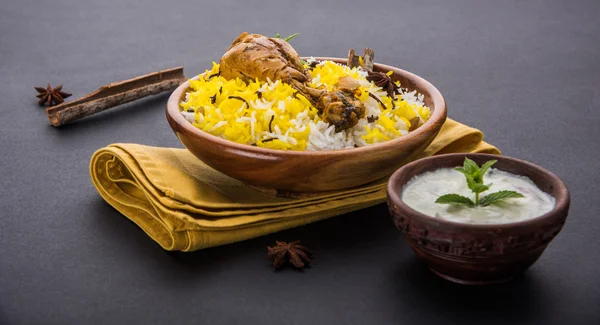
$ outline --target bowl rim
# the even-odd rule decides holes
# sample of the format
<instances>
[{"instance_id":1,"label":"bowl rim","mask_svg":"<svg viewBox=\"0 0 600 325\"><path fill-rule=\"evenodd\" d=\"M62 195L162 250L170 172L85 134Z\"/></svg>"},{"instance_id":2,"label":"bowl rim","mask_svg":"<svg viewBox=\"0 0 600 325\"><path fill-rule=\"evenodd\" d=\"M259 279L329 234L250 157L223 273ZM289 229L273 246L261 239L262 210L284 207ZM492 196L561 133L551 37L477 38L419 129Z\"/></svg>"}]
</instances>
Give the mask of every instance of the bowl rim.
<instances>
[{"instance_id":1,"label":"bowl rim","mask_svg":"<svg viewBox=\"0 0 600 325\"><path fill-rule=\"evenodd\" d=\"M411 219L418 219L425 222L432 222L447 226L477 230L495 230L499 228L507 229L527 227L555 218L562 211L568 211L570 203L570 195L566 184L556 175L550 171L540 166L530 162L516 158L507 156L491 154L475 153L452 153L432 156L414 161L401 167L393 173L388 182L387 187L387 195L390 201L402 211L406 212ZM471 224L458 222L435 218L415 210L409 206L400 198L400 194L406 183L402 184L398 184L400 177L417 164L421 164L440 159L448 156L463 157L477 157L500 160L511 161L520 165L524 165L541 173L555 185L557 196L554 196L556 201L553 209L543 215L527 220L507 223L485 224ZM407 179L409 180L416 175L412 175Z\"/></svg>"},{"instance_id":2,"label":"bowl rim","mask_svg":"<svg viewBox=\"0 0 600 325\"><path fill-rule=\"evenodd\" d=\"M189 80L197 80L198 76L187 80L176 88L171 94L167 102L166 115L169 123L175 123L178 127L179 131L184 132L188 135L200 139L208 140L222 146L225 146L238 151L250 154L255 154L273 156L295 157L318 156L326 156L334 154L340 156L349 156L357 154L368 154L379 150L386 147L394 147L397 143L409 140L420 136L429 131L436 123L445 122L447 115L446 103L444 98L440 91L427 80L415 74L399 68L375 62L374 67L378 70L393 71L414 82L417 88L425 89L429 93L432 103L435 108L432 113L429 120L415 130L401 137L384 142L362 147L334 150L312 151L281 150L258 147L238 143L218 137L195 127L182 116L179 107L179 101L184 92L188 89L190 84ZM332 57L312 57L319 61L330 60L339 63L345 63L348 59Z\"/></svg>"}]
</instances>

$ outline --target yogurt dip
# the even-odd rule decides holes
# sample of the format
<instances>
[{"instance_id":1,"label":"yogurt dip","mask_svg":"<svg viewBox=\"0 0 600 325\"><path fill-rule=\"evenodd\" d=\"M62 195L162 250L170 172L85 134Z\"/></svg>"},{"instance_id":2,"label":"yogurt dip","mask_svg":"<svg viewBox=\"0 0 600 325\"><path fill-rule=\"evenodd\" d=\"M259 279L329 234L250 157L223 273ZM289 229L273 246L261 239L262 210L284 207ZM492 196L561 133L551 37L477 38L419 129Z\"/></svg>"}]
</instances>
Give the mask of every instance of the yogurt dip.
<instances>
[{"instance_id":1,"label":"yogurt dip","mask_svg":"<svg viewBox=\"0 0 600 325\"><path fill-rule=\"evenodd\" d=\"M401 198L405 204L417 211L429 216L455 222L474 224L500 224L523 221L538 217L552 210L555 205L555 198L539 189L529 178L492 168L488 170L484 176L484 184L492 184L489 190L480 194L480 199L491 193L503 190L517 191L526 197L509 199L488 205L484 207L478 206L473 208L461 205L451 204L441 204L435 203L436 199L445 194L454 193L474 199L474 193L469 189L464 174L451 168L442 168L437 170L424 173L413 177L402 189Z\"/></svg>"}]
</instances>

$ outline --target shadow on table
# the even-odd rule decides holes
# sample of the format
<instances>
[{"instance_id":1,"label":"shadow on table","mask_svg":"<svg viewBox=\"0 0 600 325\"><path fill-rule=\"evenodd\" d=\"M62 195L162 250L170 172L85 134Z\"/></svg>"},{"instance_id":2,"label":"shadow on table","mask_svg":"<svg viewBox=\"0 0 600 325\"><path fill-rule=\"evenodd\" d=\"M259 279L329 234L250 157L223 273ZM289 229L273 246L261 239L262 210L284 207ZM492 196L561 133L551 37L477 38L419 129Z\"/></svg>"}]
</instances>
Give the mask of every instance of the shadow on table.
<instances>
[{"instance_id":1,"label":"shadow on table","mask_svg":"<svg viewBox=\"0 0 600 325\"><path fill-rule=\"evenodd\" d=\"M259 281L269 281L269 274L281 272L281 277L275 277L279 281L296 272L312 273L313 269L300 271L287 267L278 271L273 269L267 255L267 246L273 245L276 240L283 241L301 240L303 244L314 250L316 254L314 272L322 275L324 270L319 263L325 263L335 268L347 266L350 257L358 254L367 259L373 252L381 249L388 250L392 247L396 252L396 246L402 238L398 234L384 204L304 226L237 243L191 252L167 252L159 246L136 225L99 198L93 208L95 217L92 226L98 237L110 243L103 245L115 247L133 263L144 269L150 270L159 283L168 283L169 287L184 290L207 283L224 276L229 279L237 276L233 270L242 270L249 277L256 276Z\"/></svg>"},{"instance_id":2,"label":"shadow on table","mask_svg":"<svg viewBox=\"0 0 600 325\"><path fill-rule=\"evenodd\" d=\"M169 275L173 275L171 267L175 267L181 271L190 270L196 275L206 272L212 272L212 268L217 268L227 264L247 251L243 246L237 247L233 245L217 247L200 251L187 253L166 251L154 241L140 228L135 224L99 197L94 203L94 215L98 216L95 220L94 226L98 236L122 248L123 254L136 257L139 263L148 263L148 267L155 269L164 269ZM156 266L157 259L161 265Z\"/></svg>"},{"instance_id":3,"label":"shadow on table","mask_svg":"<svg viewBox=\"0 0 600 325\"><path fill-rule=\"evenodd\" d=\"M270 265L267 259L267 247L274 245L276 241L288 241L300 240L302 244L316 251L317 259L329 254L351 254L357 250L386 241L398 235L388 214L386 204L381 204L376 206L300 227L283 231L244 241L223 246L210 248L193 252L165 252L172 258L191 267L204 267L209 263L221 263L220 259L223 255L233 259L240 255L246 254L259 255L256 258L266 261L266 265Z\"/></svg>"},{"instance_id":4,"label":"shadow on table","mask_svg":"<svg viewBox=\"0 0 600 325\"><path fill-rule=\"evenodd\" d=\"M493 323L532 320L547 306L542 293L542 284L539 278L530 270L509 282L485 286L471 286L456 284L440 278L435 275L422 263L413 256L405 258L398 267L394 277L394 288L397 305L412 306L416 309L421 309L428 304L435 312L435 318L444 319L446 323L459 322L466 319L476 319L483 324L489 321Z\"/></svg>"},{"instance_id":5,"label":"shadow on table","mask_svg":"<svg viewBox=\"0 0 600 325\"><path fill-rule=\"evenodd\" d=\"M190 252L175 252L165 251L149 237L136 225L100 199L98 199L98 205L104 205L98 209L105 210L97 221L101 226L96 225L99 235L123 248L127 255L137 256L139 263L148 263L149 266L171 278L175 273L183 281L189 276L188 280L198 280L202 275L215 274L219 269L243 267L268 272L272 271L270 262L267 257L267 246L273 245L276 241L286 241L301 240L303 244L316 251L317 259L330 260L336 256L351 255L367 246L382 246L391 237L397 239L397 232L394 228L385 205L381 205L300 227L237 243ZM281 272L295 271L287 268ZM147 255L153 256L150 260ZM159 260L159 266L155 263Z\"/></svg>"}]
</instances>

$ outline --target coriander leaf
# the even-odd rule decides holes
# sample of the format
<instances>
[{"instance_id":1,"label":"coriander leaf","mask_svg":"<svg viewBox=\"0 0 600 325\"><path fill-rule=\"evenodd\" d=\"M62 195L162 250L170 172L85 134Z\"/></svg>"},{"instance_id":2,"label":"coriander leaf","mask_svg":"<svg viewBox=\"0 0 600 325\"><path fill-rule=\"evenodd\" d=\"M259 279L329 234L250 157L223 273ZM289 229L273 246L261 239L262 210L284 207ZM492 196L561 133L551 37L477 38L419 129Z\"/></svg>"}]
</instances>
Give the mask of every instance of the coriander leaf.
<instances>
[{"instance_id":1,"label":"coriander leaf","mask_svg":"<svg viewBox=\"0 0 600 325\"><path fill-rule=\"evenodd\" d=\"M302 59L300 60L303 65L308 65L308 62L305 60Z\"/></svg>"},{"instance_id":2,"label":"coriander leaf","mask_svg":"<svg viewBox=\"0 0 600 325\"><path fill-rule=\"evenodd\" d=\"M295 33L293 34L288 36L283 39L284 41L288 42L292 39L301 34L299 33Z\"/></svg>"},{"instance_id":3,"label":"coriander leaf","mask_svg":"<svg viewBox=\"0 0 600 325\"><path fill-rule=\"evenodd\" d=\"M435 202L435 203L446 204L460 204L465 205L469 207L473 207L475 206L474 202L470 199L466 197L456 194L447 194L439 197Z\"/></svg>"},{"instance_id":4,"label":"coriander leaf","mask_svg":"<svg viewBox=\"0 0 600 325\"><path fill-rule=\"evenodd\" d=\"M281 35L278 33L277 32L274 36L274 38L281 38Z\"/></svg>"},{"instance_id":5,"label":"coriander leaf","mask_svg":"<svg viewBox=\"0 0 600 325\"><path fill-rule=\"evenodd\" d=\"M489 168L497 162L497 160L489 160L482 165L481 169L481 173L482 177L483 177Z\"/></svg>"},{"instance_id":6,"label":"coriander leaf","mask_svg":"<svg viewBox=\"0 0 600 325\"><path fill-rule=\"evenodd\" d=\"M520 193L513 191L504 190L502 191L495 192L487 195L480 200L479 203L482 206L486 206L490 204L510 198L521 198L525 196Z\"/></svg>"}]
</instances>

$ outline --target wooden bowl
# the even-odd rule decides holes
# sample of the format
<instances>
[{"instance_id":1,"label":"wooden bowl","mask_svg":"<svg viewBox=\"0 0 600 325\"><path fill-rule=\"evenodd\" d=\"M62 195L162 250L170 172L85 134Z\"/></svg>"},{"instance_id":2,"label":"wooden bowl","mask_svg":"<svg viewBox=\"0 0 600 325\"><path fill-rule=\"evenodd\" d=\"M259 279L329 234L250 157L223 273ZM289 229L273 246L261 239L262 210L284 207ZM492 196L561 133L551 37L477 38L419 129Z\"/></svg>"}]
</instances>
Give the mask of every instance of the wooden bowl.
<instances>
[{"instance_id":1,"label":"wooden bowl","mask_svg":"<svg viewBox=\"0 0 600 325\"><path fill-rule=\"evenodd\" d=\"M447 115L445 101L442 95L431 83L412 73L393 67L375 63L374 71L393 71L392 79L400 81L402 87L417 91L424 95L424 102L431 110L431 118L417 129L409 134L387 142L358 148L315 152L309 151L289 151L268 149L235 143L209 134L195 127L182 116L179 105L189 87L189 82L185 82L176 89L169 98L166 111L167 120L177 136L187 149L212 168L252 186L271 189L296 192L317 192L337 190L359 186L390 175L400 166L413 159L431 143L445 121ZM346 59L334 58L316 58L320 60L332 60L339 63L345 63Z\"/></svg>"},{"instance_id":2,"label":"wooden bowl","mask_svg":"<svg viewBox=\"0 0 600 325\"><path fill-rule=\"evenodd\" d=\"M506 281L525 271L537 260L550 242L561 230L568 214L570 199L567 187L556 175L534 164L513 158L486 154L447 154L423 159L407 164L392 175L388 184L388 201L389 209L395 224L404 234L409 244L416 254L417 258L426 263L433 272L441 277L454 282L466 284L486 284ZM478 225L459 223L434 218L416 211L405 204L401 199L402 188L413 176L432 170L462 166L465 156L480 164L491 159L498 160L494 168L529 177L541 190L553 196L557 200L553 210L539 217L524 221L505 224L493 224Z\"/></svg>"}]
</instances>

